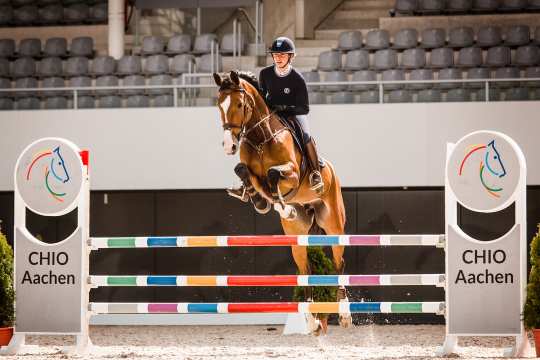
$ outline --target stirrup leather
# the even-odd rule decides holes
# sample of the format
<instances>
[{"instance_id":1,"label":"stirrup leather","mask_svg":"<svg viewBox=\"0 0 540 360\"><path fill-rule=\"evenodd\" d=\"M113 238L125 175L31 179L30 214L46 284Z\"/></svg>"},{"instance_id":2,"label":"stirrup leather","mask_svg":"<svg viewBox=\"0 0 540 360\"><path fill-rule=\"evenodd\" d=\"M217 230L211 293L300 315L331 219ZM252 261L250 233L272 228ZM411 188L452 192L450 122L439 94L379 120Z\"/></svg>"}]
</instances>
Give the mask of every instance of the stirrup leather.
<instances>
[{"instance_id":1,"label":"stirrup leather","mask_svg":"<svg viewBox=\"0 0 540 360\"><path fill-rule=\"evenodd\" d=\"M322 176L320 172L316 170L315 170L310 173L309 179L310 185L311 190L315 191L319 194L323 192L324 188L324 183L322 179ZM315 180L317 179L318 181Z\"/></svg>"}]
</instances>

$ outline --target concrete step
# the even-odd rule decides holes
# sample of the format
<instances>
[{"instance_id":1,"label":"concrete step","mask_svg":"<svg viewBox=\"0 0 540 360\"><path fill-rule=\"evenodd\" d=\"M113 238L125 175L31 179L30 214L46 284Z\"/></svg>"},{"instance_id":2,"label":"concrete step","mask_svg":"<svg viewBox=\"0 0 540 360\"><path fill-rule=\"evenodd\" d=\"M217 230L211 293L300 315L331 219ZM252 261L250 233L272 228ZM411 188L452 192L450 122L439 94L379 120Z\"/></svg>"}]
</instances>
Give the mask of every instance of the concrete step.
<instances>
[{"instance_id":1,"label":"concrete step","mask_svg":"<svg viewBox=\"0 0 540 360\"><path fill-rule=\"evenodd\" d=\"M318 56L321 52L329 50L334 46L337 45L335 44L337 43L333 42L332 43L333 46L323 47L296 47L297 57L312 56Z\"/></svg>"},{"instance_id":2,"label":"concrete step","mask_svg":"<svg viewBox=\"0 0 540 360\"><path fill-rule=\"evenodd\" d=\"M330 18L322 23L316 30L337 29L344 29L348 30L355 29L371 29L379 27L379 19L338 19ZM318 39L326 39L328 38L323 38L315 37Z\"/></svg>"},{"instance_id":3,"label":"concrete step","mask_svg":"<svg viewBox=\"0 0 540 360\"><path fill-rule=\"evenodd\" d=\"M318 47L316 48L326 47L330 48L336 46L336 42L332 39L328 40L321 40L317 39L313 40L303 39L299 39L295 41L296 47L308 48L311 47Z\"/></svg>"},{"instance_id":4,"label":"concrete step","mask_svg":"<svg viewBox=\"0 0 540 360\"><path fill-rule=\"evenodd\" d=\"M341 5L340 9L347 10L365 9L376 8L385 8L389 9L394 8L395 0L348 0Z\"/></svg>"},{"instance_id":5,"label":"concrete step","mask_svg":"<svg viewBox=\"0 0 540 360\"><path fill-rule=\"evenodd\" d=\"M253 71L257 66L257 57L253 56L245 56L237 57L236 60L231 56L225 56L227 57L222 57L223 71L238 70L249 71Z\"/></svg>"},{"instance_id":6,"label":"concrete step","mask_svg":"<svg viewBox=\"0 0 540 360\"><path fill-rule=\"evenodd\" d=\"M389 15L389 10L385 8L379 9L373 9L351 10L338 10L332 15L332 19L339 20L350 19L359 20L363 19L370 20L377 20L381 17L385 17Z\"/></svg>"},{"instance_id":7,"label":"concrete step","mask_svg":"<svg viewBox=\"0 0 540 360\"><path fill-rule=\"evenodd\" d=\"M307 68L311 69L315 68L318 64L318 55L316 56L307 56L299 57L295 58L294 62L293 63L294 67L303 68Z\"/></svg>"},{"instance_id":8,"label":"concrete step","mask_svg":"<svg viewBox=\"0 0 540 360\"><path fill-rule=\"evenodd\" d=\"M361 32L364 37L365 37L370 30L378 28L379 27L373 27L369 28L346 28L348 29L342 28L331 29L317 30L315 32L315 39L333 40L335 45L333 46L337 46L337 41L340 33L345 31L356 30Z\"/></svg>"}]
</instances>

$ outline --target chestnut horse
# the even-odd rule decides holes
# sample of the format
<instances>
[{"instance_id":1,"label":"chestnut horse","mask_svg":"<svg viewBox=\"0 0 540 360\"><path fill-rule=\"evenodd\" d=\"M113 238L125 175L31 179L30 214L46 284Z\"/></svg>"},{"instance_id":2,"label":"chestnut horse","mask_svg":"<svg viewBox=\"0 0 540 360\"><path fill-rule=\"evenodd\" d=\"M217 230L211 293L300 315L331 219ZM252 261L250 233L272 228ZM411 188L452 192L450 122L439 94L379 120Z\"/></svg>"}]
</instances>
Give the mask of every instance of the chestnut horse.
<instances>
[{"instance_id":1,"label":"chestnut horse","mask_svg":"<svg viewBox=\"0 0 540 360\"><path fill-rule=\"evenodd\" d=\"M249 197L258 212L265 213L269 211L272 205L279 214L284 233L288 235L323 234L344 234L345 212L339 180L331 163L326 160L321 172L325 186L324 192L319 196L310 187L305 163L289 129L285 127L276 114L270 111L260 93L257 79L251 74L232 71L228 74L212 74L219 89L218 102L224 134L224 150L229 155L233 155L239 150L240 162L234 169L242 181ZM311 274L309 265L306 246L292 246L292 255L301 275ZM332 246L333 262L339 275L344 272L343 246ZM342 312L339 317L340 326L347 327L352 323L351 314ZM348 301L344 287L339 288L337 301ZM327 323L321 323L322 331L326 333Z\"/></svg>"}]
</instances>

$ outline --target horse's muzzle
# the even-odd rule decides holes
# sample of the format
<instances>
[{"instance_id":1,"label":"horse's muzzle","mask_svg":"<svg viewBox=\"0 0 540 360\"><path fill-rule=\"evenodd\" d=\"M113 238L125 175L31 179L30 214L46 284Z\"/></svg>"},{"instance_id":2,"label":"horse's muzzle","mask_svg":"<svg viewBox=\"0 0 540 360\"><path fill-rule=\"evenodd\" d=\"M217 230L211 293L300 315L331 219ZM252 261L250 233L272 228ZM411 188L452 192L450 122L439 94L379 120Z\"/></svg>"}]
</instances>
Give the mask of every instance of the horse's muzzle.
<instances>
[{"instance_id":1,"label":"horse's muzzle","mask_svg":"<svg viewBox=\"0 0 540 360\"><path fill-rule=\"evenodd\" d=\"M238 148L238 141L234 135L232 133L230 129L228 129L224 131L224 137L223 144L224 150L227 155L233 155L237 152Z\"/></svg>"}]
</instances>

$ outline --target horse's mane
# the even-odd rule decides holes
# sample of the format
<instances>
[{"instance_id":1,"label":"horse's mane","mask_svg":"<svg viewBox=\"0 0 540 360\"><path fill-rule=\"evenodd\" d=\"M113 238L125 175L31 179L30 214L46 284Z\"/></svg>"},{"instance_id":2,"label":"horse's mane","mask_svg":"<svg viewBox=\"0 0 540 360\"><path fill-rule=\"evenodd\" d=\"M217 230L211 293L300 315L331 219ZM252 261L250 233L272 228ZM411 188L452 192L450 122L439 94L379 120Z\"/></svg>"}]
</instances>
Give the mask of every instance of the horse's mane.
<instances>
[{"instance_id":1,"label":"horse's mane","mask_svg":"<svg viewBox=\"0 0 540 360\"><path fill-rule=\"evenodd\" d=\"M260 96L264 98L264 96L262 93L259 82L256 76L256 75L249 71L237 71L237 73L239 77L247 82L255 88L259 94ZM230 79L230 75L227 73L223 80L220 90L223 90L232 87L233 85L232 81Z\"/></svg>"}]
</instances>

